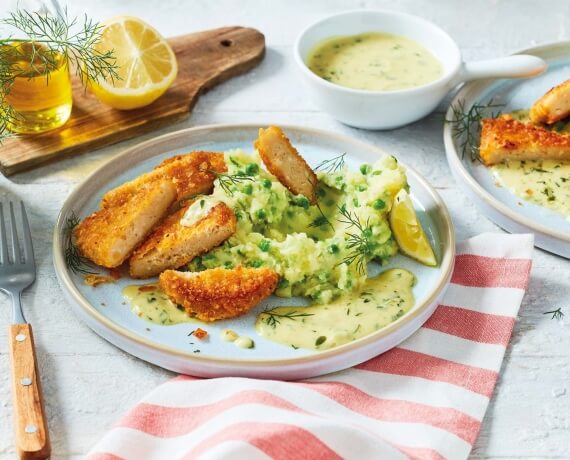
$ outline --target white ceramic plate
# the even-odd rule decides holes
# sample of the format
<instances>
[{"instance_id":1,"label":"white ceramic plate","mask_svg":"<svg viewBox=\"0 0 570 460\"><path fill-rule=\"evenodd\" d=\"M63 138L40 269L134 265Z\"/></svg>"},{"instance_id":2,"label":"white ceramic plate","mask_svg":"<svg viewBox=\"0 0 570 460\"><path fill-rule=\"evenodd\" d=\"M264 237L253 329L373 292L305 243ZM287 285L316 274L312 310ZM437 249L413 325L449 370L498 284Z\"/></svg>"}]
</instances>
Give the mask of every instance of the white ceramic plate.
<instances>
[{"instance_id":1,"label":"white ceramic plate","mask_svg":"<svg viewBox=\"0 0 570 460\"><path fill-rule=\"evenodd\" d=\"M194 150L224 151L234 147L250 151L259 127L252 125L220 125L189 129L165 135L131 148L109 161L77 187L64 204L54 231L54 264L58 278L76 313L97 333L120 348L142 359L174 371L201 376L244 376L289 379L310 377L346 368L364 361L397 345L420 327L434 311L446 288L452 273L455 247L453 227L447 210L439 195L415 171L408 169L408 177L415 206L434 247L440 264L437 268L426 267L406 257L396 256L388 266L410 269L419 280L414 289L416 304L406 315L383 329L363 338L330 350L320 351L297 349L268 341L256 335L254 325L256 315L269 305L302 304L302 299L269 298L244 317L202 325L210 334L203 343L187 335L198 326L192 323L162 326L147 322L131 313L128 305L123 304L122 287L137 282L127 278L95 288L85 285L83 278L70 272L64 263L63 228L71 213L84 217L94 211L105 192L149 170L169 156ZM373 146L335 134L285 125L285 130L293 143L312 165L346 152L348 166L353 169L363 162L373 162L383 151ZM228 327L255 340L255 349L243 349L220 339L220 331Z\"/></svg>"},{"instance_id":2,"label":"white ceramic plate","mask_svg":"<svg viewBox=\"0 0 570 460\"><path fill-rule=\"evenodd\" d=\"M491 171L479 162L473 162L466 157L462 159L458 139L454 138L451 125L447 122L444 128L444 140L448 162L458 184L463 190L480 208L485 215L507 231L514 233L535 233L535 246L570 259L570 221L560 214L517 197L508 190L496 185L496 181ZM448 120L454 119L451 107L463 100L466 110L476 103L485 104L492 99L494 103L505 105L500 109L504 112L509 112L517 109L528 108L542 95L552 87L570 78L570 41L524 49L520 53L535 55L547 61L549 68L545 74L528 80L501 80L476 82L465 85L454 98L446 116Z\"/></svg>"}]
</instances>

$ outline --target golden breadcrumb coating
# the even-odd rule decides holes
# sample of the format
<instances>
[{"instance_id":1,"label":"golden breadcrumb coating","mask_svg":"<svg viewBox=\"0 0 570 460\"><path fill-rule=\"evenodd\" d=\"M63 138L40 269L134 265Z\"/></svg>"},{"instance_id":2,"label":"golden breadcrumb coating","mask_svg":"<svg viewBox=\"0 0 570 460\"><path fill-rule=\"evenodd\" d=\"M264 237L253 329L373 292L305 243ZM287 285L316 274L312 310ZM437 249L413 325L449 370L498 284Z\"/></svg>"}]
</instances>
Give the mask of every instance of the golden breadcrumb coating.
<instances>
[{"instance_id":1,"label":"golden breadcrumb coating","mask_svg":"<svg viewBox=\"0 0 570 460\"><path fill-rule=\"evenodd\" d=\"M276 288L279 278L278 274L269 268L246 268L240 266L234 269L215 268L199 272L182 272L171 270L167 270L160 275L160 287L174 303L183 305L189 315L194 316L203 321L213 321L230 318L245 314L261 301L271 295Z\"/></svg>"},{"instance_id":2,"label":"golden breadcrumb coating","mask_svg":"<svg viewBox=\"0 0 570 460\"><path fill-rule=\"evenodd\" d=\"M532 122L537 123L553 124L569 116L570 116L570 79L552 88L533 104L529 114Z\"/></svg>"},{"instance_id":3,"label":"golden breadcrumb coating","mask_svg":"<svg viewBox=\"0 0 570 460\"><path fill-rule=\"evenodd\" d=\"M227 170L223 153L200 151L196 151L188 154L179 155L166 159L152 171L142 175L106 193L103 197L100 207L109 207L117 205L129 200L138 189L145 184L165 179L169 179L176 186L177 196L177 201L200 194L206 194L212 192L215 174L210 171L223 172Z\"/></svg>"},{"instance_id":4,"label":"golden breadcrumb coating","mask_svg":"<svg viewBox=\"0 0 570 460\"><path fill-rule=\"evenodd\" d=\"M152 233L134 253L130 259L130 275L135 278L148 278L154 276L167 269L175 269L190 262L195 257L205 253L219 245L233 234L236 229L236 218L233 210L221 202L212 208L210 212L191 226L183 226L180 222L190 204L186 204L183 208L167 217Z\"/></svg>"},{"instance_id":5,"label":"golden breadcrumb coating","mask_svg":"<svg viewBox=\"0 0 570 460\"><path fill-rule=\"evenodd\" d=\"M486 165L492 165L508 160L542 160L549 159L570 161L570 136L529 124L505 116L499 118L482 120L481 124L480 157Z\"/></svg>"},{"instance_id":6,"label":"golden breadcrumb coating","mask_svg":"<svg viewBox=\"0 0 570 460\"><path fill-rule=\"evenodd\" d=\"M130 193L128 198L119 201L113 206L100 209L84 219L74 230L75 242L81 254L102 267L113 268L119 266L130 256L132 252L145 238L156 224L162 219L176 199L176 188L170 180L162 179L155 182L148 182Z\"/></svg>"},{"instance_id":7,"label":"golden breadcrumb coating","mask_svg":"<svg viewBox=\"0 0 570 460\"><path fill-rule=\"evenodd\" d=\"M300 194L308 198L311 204L315 204L317 199L316 193L317 181L317 177L314 172L294 147L281 129L275 126L271 126L266 129L260 129L258 139L253 143L268 170L292 193L296 195Z\"/></svg>"}]
</instances>

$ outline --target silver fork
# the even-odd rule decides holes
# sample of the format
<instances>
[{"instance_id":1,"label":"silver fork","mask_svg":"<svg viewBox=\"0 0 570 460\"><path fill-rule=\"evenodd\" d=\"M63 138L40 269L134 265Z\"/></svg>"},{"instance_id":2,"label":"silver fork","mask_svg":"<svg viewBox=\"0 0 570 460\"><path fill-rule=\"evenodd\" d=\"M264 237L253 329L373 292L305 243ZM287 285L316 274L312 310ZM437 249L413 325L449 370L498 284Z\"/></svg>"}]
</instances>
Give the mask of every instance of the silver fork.
<instances>
[{"instance_id":1,"label":"silver fork","mask_svg":"<svg viewBox=\"0 0 570 460\"><path fill-rule=\"evenodd\" d=\"M16 221L13 202L9 202L10 240L11 252L9 248L4 212L6 203L0 203L0 289L11 297L13 304L13 323L10 327L9 341L11 361L15 435L16 446L20 459L36 459L50 457L50 443L33 338L31 325L26 322L21 306L21 293L35 281L36 273L30 229L23 201L20 202L21 212L21 219ZM21 252L18 233L22 238Z\"/></svg>"}]
</instances>

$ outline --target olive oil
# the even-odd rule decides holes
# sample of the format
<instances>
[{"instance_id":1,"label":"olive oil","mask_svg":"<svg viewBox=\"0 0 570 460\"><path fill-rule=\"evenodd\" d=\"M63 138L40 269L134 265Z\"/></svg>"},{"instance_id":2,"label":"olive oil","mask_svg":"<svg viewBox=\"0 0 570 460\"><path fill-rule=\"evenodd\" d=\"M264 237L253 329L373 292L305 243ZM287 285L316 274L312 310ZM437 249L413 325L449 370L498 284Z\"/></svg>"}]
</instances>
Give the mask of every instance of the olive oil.
<instances>
[{"instance_id":1,"label":"olive oil","mask_svg":"<svg viewBox=\"0 0 570 460\"><path fill-rule=\"evenodd\" d=\"M72 105L72 89L67 59L60 53L40 49L40 45L27 42L20 42L11 45L12 49L8 52L2 53L10 58L10 71L15 76L14 81L6 98L6 102L13 108L15 115L8 124L8 130L17 133L38 133L48 131L62 126L68 119L71 113ZM43 60L39 57L31 59L38 54L43 54Z\"/></svg>"}]
</instances>

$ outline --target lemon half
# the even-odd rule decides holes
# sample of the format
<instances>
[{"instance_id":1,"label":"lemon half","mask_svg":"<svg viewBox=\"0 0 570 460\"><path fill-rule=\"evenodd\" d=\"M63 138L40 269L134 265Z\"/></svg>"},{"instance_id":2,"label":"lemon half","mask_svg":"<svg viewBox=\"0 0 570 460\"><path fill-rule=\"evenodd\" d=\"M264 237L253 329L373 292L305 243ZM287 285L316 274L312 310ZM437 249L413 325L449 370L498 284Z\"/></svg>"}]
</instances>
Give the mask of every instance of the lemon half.
<instances>
[{"instance_id":1,"label":"lemon half","mask_svg":"<svg viewBox=\"0 0 570 460\"><path fill-rule=\"evenodd\" d=\"M395 239L403 253L417 260L423 264L430 266L436 266L437 262L433 250L425 233L418 219L411 200L407 192L403 188L396 196L390 214L390 223Z\"/></svg>"},{"instance_id":2,"label":"lemon half","mask_svg":"<svg viewBox=\"0 0 570 460\"><path fill-rule=\"evenodd\" d=\"M143 107L152 103L170 87L176 77L178 68L175 54L164 38L153 28L138 18L126 16L121 16L110 19L102 24L101 39L95 46L98 51L103 52L113 50L118 68L117 72L121 78L113 81L109 80L101 80L91 85L91 90L101 102L118 109L128 110Z\"/></svg>"}]
</instances>

